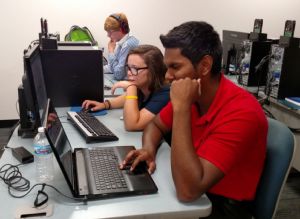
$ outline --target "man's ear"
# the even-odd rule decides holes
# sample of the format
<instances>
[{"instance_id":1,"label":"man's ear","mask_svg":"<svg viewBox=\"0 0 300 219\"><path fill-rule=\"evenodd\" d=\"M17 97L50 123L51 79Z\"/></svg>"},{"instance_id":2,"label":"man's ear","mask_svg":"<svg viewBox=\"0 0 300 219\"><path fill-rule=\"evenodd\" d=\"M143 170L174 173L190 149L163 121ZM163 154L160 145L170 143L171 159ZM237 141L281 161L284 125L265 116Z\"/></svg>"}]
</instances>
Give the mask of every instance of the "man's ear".
<instances>
[{"instance_id":1,"label":"man's ear","mask_svg":"<svg viewBox=\"0 0 300 219\"><path fill-rule=\"evenodd\" d=\"M201 60L199 64L198 63L198 68L200 71L202 76L204 76L208 75L211 71L212 66L213 62L213 58L209 55L205 55Z\"/></svg>"}]
</instances>

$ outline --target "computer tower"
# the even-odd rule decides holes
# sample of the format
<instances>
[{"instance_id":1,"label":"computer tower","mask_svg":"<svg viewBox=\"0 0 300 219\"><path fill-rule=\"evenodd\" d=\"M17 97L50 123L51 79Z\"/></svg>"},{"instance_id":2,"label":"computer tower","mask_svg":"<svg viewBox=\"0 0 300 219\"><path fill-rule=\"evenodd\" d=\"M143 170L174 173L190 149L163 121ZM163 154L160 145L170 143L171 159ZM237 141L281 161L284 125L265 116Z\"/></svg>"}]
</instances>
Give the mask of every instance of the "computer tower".
<instances>
[{"instance_id":1,"label":"computer tower","mask_svg":"<svg viewBox=\"0 0 300 219\"><path fill-rule=\"evenodd\" d=\"M264 86L266 83L268 68L268 58L270 51L271 45L277 41L263 39L262 40L260 36L257 41L250 40L245 40L243 45L242 52L243 50L241 61L240 60L238 75L239 73L238 82L243 85L251 87L256 86ZM250 36L251 39L251 33Z\"/></svg>"},{"instance_id":2,"label":"computer tower","mask_svg":"<svg viewBox=\"0 0 300 219\"><path fill-rule=\"evenodd\" d=\"M58 49L44 50L46 49L41 50L43 69L44 76L47 93L49 98L52 100L55 107L80 106L85 99L90 99L99 101L103 101L104 95L102 52L99 48L91 46L73 46L71 44L62 46L58 45Z\"/></svg>"},{"instance_id":3,"label":"computer tower","mask_svg":"<svg viewBox=\"0 0 300 219\"><path fill-rule=\"evenodd\" d=\"M280 99L284 99L286 97L291 97L300 96L300 70L299 66L300 50L299 46L300 44L300 39L283 36L281 36L278 44L272 45L271 50L271 57L270 61L269 66L268 80L266 88L266 94L274 98Z\"/></svg>"},{"instance_id":4,"label":"computer tower","mask_svg":"<svg viewBox=\"0 0 300 219\"><path fill-rule=\"evenodd\" d=\"M18 128L18 136L20 136L23 138L32 138L35 136L36 132L36 128L34 119L32 113L29 109L28 105L28 101L26 97L26 93L24 88L21 84L18 88L18 98L19 108L20 120L20 124Z\"/></svg>"}]
</instances>

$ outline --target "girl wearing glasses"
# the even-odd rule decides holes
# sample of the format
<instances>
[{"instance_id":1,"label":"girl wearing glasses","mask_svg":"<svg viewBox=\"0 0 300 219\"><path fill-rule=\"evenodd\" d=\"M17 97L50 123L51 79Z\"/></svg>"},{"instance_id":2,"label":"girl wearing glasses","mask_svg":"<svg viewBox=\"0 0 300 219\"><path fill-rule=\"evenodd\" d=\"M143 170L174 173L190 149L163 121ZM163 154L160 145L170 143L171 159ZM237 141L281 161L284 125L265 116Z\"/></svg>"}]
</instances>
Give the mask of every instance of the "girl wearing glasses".
<instances>
[{"instance_id":1,"label":"girl wearing glasses","mask_svg":"<svg viewBox=\"0 0 300 219\"><path fill-rule=\"evenodd\" d=\"M162 108L166 105L169 100L169 85L165 80L165 74L167 69L163 61L163 56L161 52L157 47L150 45L141 45L129 51L126 61L126 71L128 80L116 82L112 88L112 92L113 94L116 88L123 88L124 94L103 102L99 102L91 100L85 100L81 106L86 109L91 109L91 111L96 111L104 109L108 109L123 108L123 117L126 131L134 131L143 130L146 126Z\"/></svg>"}]
</instances>

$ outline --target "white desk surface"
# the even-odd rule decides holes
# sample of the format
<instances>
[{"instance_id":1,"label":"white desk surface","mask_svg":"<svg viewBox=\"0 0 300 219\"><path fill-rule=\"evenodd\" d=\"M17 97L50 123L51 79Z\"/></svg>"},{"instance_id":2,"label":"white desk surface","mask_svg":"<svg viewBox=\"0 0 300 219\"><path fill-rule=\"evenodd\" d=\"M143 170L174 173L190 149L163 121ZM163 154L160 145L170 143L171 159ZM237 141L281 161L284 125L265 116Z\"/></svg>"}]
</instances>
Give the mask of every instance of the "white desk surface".
<instances>
[{"instance_id":1,"label":"white desk surface","mask_svg":"<svg viewBox=\"0 0 300 219\"><path fill-rule=\"evenodd\" d=\"M205 194L197 200L190 203L182 203L177 200L170 168L170 147L164 142L158 152L156 160L157 164L157 169L152 176L158 188L158 193L149 195L136 196L90 201L85 205L63 197L50 188L45 189L50 198L49 202L54 204L54 213L50 218L79 219L100 218L195 218L204 217L210 214L211 208L211 204ZM79 133L67 119L66 116L60 117L69 139L73 147L105 146L118 145L133 145L137 148L141 148L141 132L126 132L123 126L123 121L119 120L123 110L110 110L107 115L97 117L119 137L119 141L102 143L86 144L84 140ZM24 205L33 204L37 191L40 187L35 188L30 194L23 198L19 199L11 197L8 193L6 185L1 180L0 187L0 203L1 207L0 214L0 218L6 219L13 218L16 209ZM55 178L51 184L66 194L70 195L69 189L55 159ZM16 129L8 145L10 147L24 146L32 153L32 139L23 139L17 136L17 131ZM35 184L35 164L31 163L19 168L24 176L31 181L31 186ZM10 149L6 149L0 161L0 167L6 163L14 164L18 163L16 159L12 157ZM59 115L65 114L66 108L60 108L58 111Z\"/></svg>"},{"instance_id":2,"label":"white desk surface","mask_svg":"<svg viewBox=\"0 0 300 219\"><path fill-rule=\"evenodd\" d=\"M110 87L111 88L117 81L113 78L113 74L104 74L104 84L106 87ZM122 88L118 88L116 89L114 94L111 93L111 89L104 89L104 97L113 97L123 94L123 92L124 92Z\"/></svg>"}]
</instances>

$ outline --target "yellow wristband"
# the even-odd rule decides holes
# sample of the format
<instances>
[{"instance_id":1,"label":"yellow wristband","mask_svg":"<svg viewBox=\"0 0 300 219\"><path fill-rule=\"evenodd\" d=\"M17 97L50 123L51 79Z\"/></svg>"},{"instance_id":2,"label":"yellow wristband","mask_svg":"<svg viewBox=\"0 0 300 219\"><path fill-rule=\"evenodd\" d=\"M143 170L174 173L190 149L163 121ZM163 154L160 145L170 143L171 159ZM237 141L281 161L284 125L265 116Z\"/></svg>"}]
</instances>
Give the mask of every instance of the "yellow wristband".
<instances>
[{"instance_id":1,"label":"yellow wristband","mask_svg":"<svg viewBox=\"0 0 300 219\"><path fill-rule=\"evenodd\" d=\"M125 99L138 99L138 96L125 96Z\"/></svg>"}]
</instances>

